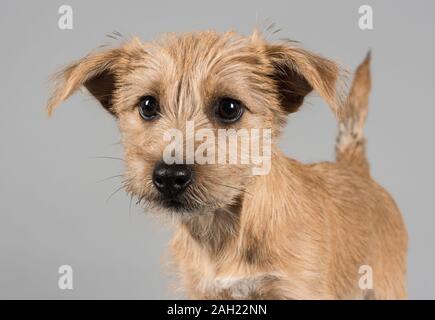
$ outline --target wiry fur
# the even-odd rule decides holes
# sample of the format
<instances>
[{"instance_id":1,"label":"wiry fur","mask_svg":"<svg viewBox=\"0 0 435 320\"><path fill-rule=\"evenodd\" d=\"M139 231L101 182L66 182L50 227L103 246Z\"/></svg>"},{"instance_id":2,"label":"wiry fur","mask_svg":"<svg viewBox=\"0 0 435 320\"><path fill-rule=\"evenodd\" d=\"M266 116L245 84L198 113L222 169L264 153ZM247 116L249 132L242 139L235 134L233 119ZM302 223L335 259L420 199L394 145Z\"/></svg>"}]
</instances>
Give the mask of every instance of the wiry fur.
<instances>
[{"instance_id":1,"label":"wiry fur","mask_svg":"<svg viewBox=\"0 0 435 320\"><path fill-rule=\"evenodd\" d=\"M241 120L227 128L271 128L273 133L272 168L268 175L253 176L248 165L196 165L194 181L185 194L186 208L173 213L177 218L177 229L171 244L173 259L178 268L186 293L193 298L330 299L363 298L393 299L407 297L405 284L407 236L398 208L386 191L371 179L364 149L363 126L366 115L370 82L368 57L358 69L348 99L343 99L340 68L333 62L288 43L267 43L258 32L246 38L234 33L199 32L180 35L169 34L152 43L143 43L136 38L118 48L92 53L61 72L57 87L48 105L49 112L81 86L85 86L117 120L125 149L127 192L146 202L158 211L169 211L161 207L160 197L151 180L153 168L161 159L164 146L163 133L170 128L184 129L187 120L195 120L196 129L209 128L215 130L224 127L213 118L209 107L220 97L230 96L243 102L247 109ZM278 150L275 143L289 113L297 111L306 95L314 90L325 100L339 119L340 132L337 145L337 161L306 165L287 158ZM161 115L157 121L144 122L137 113L138 100L145 95L157 96L162 107ZM374 274L374 291L369 293L358 288L359 268L362 264L372 266Z\"/></svg>"}]
</instances>

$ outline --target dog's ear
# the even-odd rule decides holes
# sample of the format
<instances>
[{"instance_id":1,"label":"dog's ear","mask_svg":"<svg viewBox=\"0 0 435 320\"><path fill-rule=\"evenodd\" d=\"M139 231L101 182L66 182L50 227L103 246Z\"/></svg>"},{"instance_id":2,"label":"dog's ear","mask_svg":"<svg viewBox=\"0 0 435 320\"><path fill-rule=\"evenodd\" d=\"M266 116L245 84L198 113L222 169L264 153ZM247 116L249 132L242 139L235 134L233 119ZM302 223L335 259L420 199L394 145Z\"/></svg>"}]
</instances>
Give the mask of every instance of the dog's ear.
<instances>
[{"instance_id":1,"label":"dog's ear","mask_svg":"<svg viewBox=\"0 0 435 320\"><path fill-rule=\"evenodd\" d=\"M118 48L108 49L102 51L92 52L80 60L68 66L59 72L55 77L55 89L48 102L47 110L50 115L57 106L71 95L78 89L83 86L99 101L104 108L112 114L116 115L113 105L113 94L116 87L119 75L124 70L128 70L128 64L134 62L134 60L141 58L145 53L141 41L135 37L131 40Z\"/></svg>"},{"instance_id":2,"label":"dog's ear","mask_svg":"<svg viewBox=\"0 0 435 320\"><path fill-rule=\"evenodd\" d=\"M120 56L119 49L112 49L107 51L92 53L86 56L78 61L73 63L57 73L54 79L55 83L55 89L48 102L47 110L50 116L54 109L82 86L86 87L89 92L99 101L104 108L113 114L112 103L112 96L115 86L115 68Z\"/></svg>"},{"instance_id":3,"label":"dog's ear","mask_svg":"<svg viewBox=\"0 0 435 320\"><path fill-rule=\"evenodd\" d=\"M270 44L266 46L266 53L272 65L272 77L276 82L282 105L287 112L290 113L297 111L304 101L304 97L313 90L319 94L328 104L335 113L338 114L341 106L341 90L339 89L340 81L340 68L332 61L303 49L285 44Z\"/></svg>"}]
</instances>

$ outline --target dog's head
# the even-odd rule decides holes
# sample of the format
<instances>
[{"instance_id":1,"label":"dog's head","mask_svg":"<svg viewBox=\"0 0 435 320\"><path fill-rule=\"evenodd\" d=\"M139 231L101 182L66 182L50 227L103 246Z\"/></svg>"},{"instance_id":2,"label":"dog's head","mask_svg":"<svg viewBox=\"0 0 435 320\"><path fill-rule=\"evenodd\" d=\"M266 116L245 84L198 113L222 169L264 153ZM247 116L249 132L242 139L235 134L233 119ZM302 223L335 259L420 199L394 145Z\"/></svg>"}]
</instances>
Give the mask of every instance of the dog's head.
<instances>
[{"instance_id":1,"label":"dog's head","mask_svg":"<svg viewBox=\"0 0 435 320\"><path fill-rule=\"evenodd\" d=\"M219 144L219 132L224 129L240 138L238 132L242 129L249 131L269 129L273 141L286 122L286 116L299 108L307 94L314 90L337 112L338 107L336 85L339 70L333 62L285 42L276 44L268 43L256 32L246 37L231 33L200 32L180 35L166 35L154 42L144 43L135 38L119 47L92 53L61 71L58 78L57 87L49 102L48 113L83 85L118 122L125 151L127 191L157 208L172 212L185 213L204 212L232 205L239 200L252 177L252 163L240 161L221 161L198 163L188 150L195 150L194 154L217 158L218 151L224 149L224 155L234 143L229 143L228 148ZM170 155L181 150L177 157L182 163L167 163L168 141L174 145ZM251 150L252 146L244 149L241 143L236 146L240 160ZM201 134L188 137L188 132L193 125L195 132L204 129ZM201 140L206 141L200 151ZM174 131L182 134L178 138Z\"/></svg>"}]
</instances>

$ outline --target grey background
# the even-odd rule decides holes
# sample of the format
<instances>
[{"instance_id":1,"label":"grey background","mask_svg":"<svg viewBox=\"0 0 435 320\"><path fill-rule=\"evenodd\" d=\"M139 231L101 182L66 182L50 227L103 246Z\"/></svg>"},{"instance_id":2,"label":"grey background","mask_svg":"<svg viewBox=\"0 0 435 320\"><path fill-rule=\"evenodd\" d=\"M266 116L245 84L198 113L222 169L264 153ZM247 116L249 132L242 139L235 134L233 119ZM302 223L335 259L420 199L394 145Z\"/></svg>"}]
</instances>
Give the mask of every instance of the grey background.
<instances>
[{"instance_id":1,"label":"grey background","mask_svg":"<svg viewBox=\"0 0 435 320\"><path fill-rule=\"evenodd\" d=\"M138 34L143 40L150 40L162 32L178 32L208 29L223 31L234 29L245 34L250 33L256 21L275 21L283 30L280 35L301 41L305 47L332 58L353 69L362 59L369 47L373 50L373 90L367 127L368 151L374 177L392 193L403 213L410 234L409 267L409 298L435 298L435 207L433 182L435 178L434 126L435 108L433 101L435 43L433 39L435 1L233 1L160 1L2 1L0 5L0 26L1 34L0 69L1 110L0 123L0 298L173 298L179 296L169 290L169 280L159 263L172 233L162 222L133 205L129 212L129 199L122 190L106 201L108 197L120 184L120 180L96 181L123 172L121 161L91 158L97 156L123 156L116 124L88 95L77 94L64 104L50 121L44 112L48 91L48 76L61 66L84 55L102 43L111 41L104 34L117 30L126 35ZM312 98L302 111L292 116L281 141L281 146L289 156L305 162L332 159L336 129L335 122L329 110L319 98ZM358 27L358 7L370 3L374 10L374 31L361 31ZM58 27L58 7L69 3L74 9L74 30L61 31ZM74 271L74 290L59 290L57 286L59 265L70 264Z\"/></svg>"}]
</instances>

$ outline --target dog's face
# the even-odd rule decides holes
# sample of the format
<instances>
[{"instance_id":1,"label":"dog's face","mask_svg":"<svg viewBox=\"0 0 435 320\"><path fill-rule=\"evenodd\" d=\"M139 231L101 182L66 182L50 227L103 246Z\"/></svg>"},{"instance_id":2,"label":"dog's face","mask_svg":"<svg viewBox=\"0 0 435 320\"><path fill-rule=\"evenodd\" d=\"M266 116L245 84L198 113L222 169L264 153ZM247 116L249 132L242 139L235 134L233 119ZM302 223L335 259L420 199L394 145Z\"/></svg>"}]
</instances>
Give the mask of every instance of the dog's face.
<instances>
[{"instance_id":1,"label":"dog's face","mask_svg":"<svg viewBox=\"0 0 435 320\"><path fill-rule=\"evenodd\" d=\"M57 89L50 100L49 112L82 85L117 119L125 151L126 173L126 191L156 208L175 213L191 214L209 212L235 204L243 195L244 190L252 178L252 163L198 163L191 159L187 149L189 144L196 148L200 142L187 136L187 127L193 124L195 131L206 129L217 138L220 129L271 130L272 139L277 137L284 124L288 113L296 111L302 103L305 95L314 89L336 110L337 106L335 86L339 69L330 61L288 44L268 44L256 32L248 38L231 33L204 32L180 35L167 35L152 43L143 43L136 38L118 48L92 53L61 72ZM169 144L164 135L176 129L183 133L182 140L175 141L181 145L183 163L171 164L164 159L165 150ZM217 151L222 148L217 139L206 140L208 145L215 145ZM237 147L241 159L244 152L240 143Z\"/></svg>"}]
</instances>

